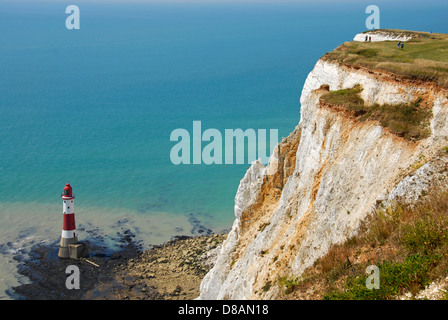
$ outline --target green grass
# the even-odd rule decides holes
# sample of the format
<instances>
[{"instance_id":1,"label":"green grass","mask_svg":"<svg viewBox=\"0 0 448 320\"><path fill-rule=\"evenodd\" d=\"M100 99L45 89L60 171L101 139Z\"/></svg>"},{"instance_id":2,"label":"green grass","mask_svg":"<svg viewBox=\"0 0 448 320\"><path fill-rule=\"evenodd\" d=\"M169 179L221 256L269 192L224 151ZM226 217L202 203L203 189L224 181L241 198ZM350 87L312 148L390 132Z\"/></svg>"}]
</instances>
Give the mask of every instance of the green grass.
<instances>
[{"instance_id":1,"label":"green grass","mask_svg":"<svg viewBox=\"0 0 448 320\"><path fill-rule=\"evenodd\" d=\"M364 272L366 264L361 264L355 273L349 274L342 290L332 288L326 293L325 299L393 299L398 295L408 291L415 294L437 278L445 277L447 273L448 257L448 192L433 190L426 200L421 200L413 207L407 205L397 204L389 209L382 212L373 219L367 234L354 241L357 245L368 244L375 247L387 244L397 249L397 254L388 260L376 261L380 271L380 290L367 290L365 283L367 276Z\"/></svg>"},{"instance_id":2,"label":"green grass","mask_svg":"<svg viewBox=\"0 0 448 320\"><path fill-rule=\"evenodd\" d=\"M364 100L360 97L359 93L364 89L359 85L355 85L353 88L343 89L329 92L322 95L320 99L325 102L331 104L343 106L351 110L357 110L364 109Z\"/></svg>"},{"instance_id":3,"label":"green grass","mask_svg":"<svg viewBox=\"0 0 448 320\"><path fill-rule=\"evenodd\" d=\"M408 252L415 253L421 252L423 254L428 255L432 254L447 241L448 233L448 221L446 217L434 217L426 213L425 213L412 224L403 226L400 231L400 238L403 245Z\"/></svg>"},{"instance_id":4,"label":"green grass","mask_svg":"<svg viewBox=\"0 0 448 320\"><path fill-rule=\"evenodd\" d=\"M324 299L329 300L389 300L393 299L398 295L404 293L404 290L416 293L430 283L430 270L440 260L440 256L430 256L419 254L407 256L404 262L399 262L384 261L378 265L380 272L380 282L379 289L368 289L366 285L367 275L361 274L354 276L348 277L343 290L339 290L335 289L331 290L325 295Z\"/></svg>"},{"instance_id":5,"label":"green grass","mask_svg":"<svg viewBox=\"0 0 448 320\"><path fill-rule=\"evenodd\" d=\"M352 88L344 89L335 91L331 91L322 95L320 99L325 103L342 106L354 112L360 121L372 120L379 121L381 125L388 128L393 132L409 140L418 140L428 137L430 134L429 122L432 115L431 110L422 106L422 99L420 98L411 103L389 104L366 106L363 99L359 95L362 90L361 85L357 85Z\"/></svg>"},{"instance_id":6,"label":"green grass","mask_svg":"<svg viewBox=\"0 0 448 320\"><path fill-rule=\"evenodd\" d=\"M444 34L433 34L418 32L395 30L388 30L386 32L411 35L415 38L404 43L404 49L398 49L396 41L368 42L346 42L331 52L326 54L322 59L332 61L351 66L362 67L389 72L411 79L416 79L426 81L431 81L442 87L448 87L448 35ZM384 32L384 30L377 30L377 32Z\"/></svg>"}]
</instances>

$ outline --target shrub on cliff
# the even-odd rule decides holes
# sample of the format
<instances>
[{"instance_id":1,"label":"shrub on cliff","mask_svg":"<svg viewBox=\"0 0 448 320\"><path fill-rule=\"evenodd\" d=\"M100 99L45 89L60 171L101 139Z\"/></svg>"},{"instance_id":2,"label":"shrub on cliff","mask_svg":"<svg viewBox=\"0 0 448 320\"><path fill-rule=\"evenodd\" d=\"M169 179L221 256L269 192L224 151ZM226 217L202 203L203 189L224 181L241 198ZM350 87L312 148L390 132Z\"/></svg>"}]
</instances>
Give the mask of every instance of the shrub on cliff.
<instances>
[{"instance_id":1,"label":"shrub on cliff","mask_svg":"<svg viewBox=\"0 0 448 320\"><path fill-rule=\"evenodd\" d=\"M392 132L409 140L416 140L423 139L429 136L431 132L429 126L429 122L432 115L431 109L423 105L423 99L419 98L415 101L409 103L391 104L374 104L370 106L365 105L364 101L361 97L362 87L358 84L352 88L342 89L325 93L321 96L320 100L327 104L340 106L352 111L359 121L378 121L384 127L389 128Z\"/></svg>"}]
</instances>

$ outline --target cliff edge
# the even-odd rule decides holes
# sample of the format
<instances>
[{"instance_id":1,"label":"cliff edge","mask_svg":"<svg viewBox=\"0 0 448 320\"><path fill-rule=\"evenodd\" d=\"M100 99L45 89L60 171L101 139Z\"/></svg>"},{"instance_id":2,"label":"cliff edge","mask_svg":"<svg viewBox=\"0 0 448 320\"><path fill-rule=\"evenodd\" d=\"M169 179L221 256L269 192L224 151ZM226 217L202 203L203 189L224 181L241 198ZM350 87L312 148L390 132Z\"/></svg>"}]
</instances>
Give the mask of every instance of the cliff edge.
<instances>
[{"instance_id":1,"label":"cliff edge","mask_svg":"<svg viewBox=\"0 0 448 320\"><path fill-rule=\"evenodd\" d=\"M437 179L446 179L445 170L430 170L438 163L446 161L439 154L448 144L448 96L446 70L448 62L442 53L446 48L447 35L406 32L407 41L404 49L397 47L396 41L377 41L370 43L359 41L347 42L320 59L306 79L301 96L301 120L292 133L277 145L269 163L265 168L258 160L253 163L240 183L235 199L235 220L228 236L224 242L215 264L202 281L199 299L277 299L283 297L277 280L293 275L299 276L335 245L340 244L357 234L363 221L376 212L376 208L402 196L416 198ZM425 45L435 49L428 57L420 54Z\"/></svg>"}]
</instances>

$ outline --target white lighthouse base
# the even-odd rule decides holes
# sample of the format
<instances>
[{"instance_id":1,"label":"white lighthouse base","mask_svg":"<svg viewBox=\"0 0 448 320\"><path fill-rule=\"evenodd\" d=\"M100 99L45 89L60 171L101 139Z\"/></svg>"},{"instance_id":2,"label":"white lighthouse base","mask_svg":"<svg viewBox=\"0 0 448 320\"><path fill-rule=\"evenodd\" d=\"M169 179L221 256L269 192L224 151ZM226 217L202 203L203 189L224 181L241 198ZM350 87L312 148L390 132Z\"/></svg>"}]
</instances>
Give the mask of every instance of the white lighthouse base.
<instances>
[{"instance_id":1,"label":"white lighthouse base","mask_svg":"<svg viewBox=\"0 0 448 320\"><path fill-rule=\"evenodd\" d=\"M77 259L88 256L88 248L86 244L78 242L77 236L73 238L61 238L60 246L59 250L58 255L59 258L68 259Z\"/></svg>"}]
</instances>

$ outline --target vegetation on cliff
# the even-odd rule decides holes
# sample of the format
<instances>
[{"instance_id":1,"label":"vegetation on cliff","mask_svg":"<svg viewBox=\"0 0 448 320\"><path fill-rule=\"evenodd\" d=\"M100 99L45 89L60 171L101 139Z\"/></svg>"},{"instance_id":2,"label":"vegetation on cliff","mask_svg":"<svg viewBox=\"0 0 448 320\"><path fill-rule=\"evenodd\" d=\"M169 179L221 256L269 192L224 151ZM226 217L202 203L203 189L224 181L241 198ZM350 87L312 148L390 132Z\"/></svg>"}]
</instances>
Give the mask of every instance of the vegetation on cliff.
<instances>
[{"instance_id":1,"label":"vegetation on cliff","mask_svg":"<svg viewBox=\"0 0 448 320\"><path fill-rule=\"evenodd\" d=\"M338 52L339 48L319 61L307 78L301 96L301 119L293 134L280 144L269 168L278 163L276 173L266 176L267 169L255 162L241 181L235 198L236 220L214 268L204 279L201 286L201 299L398 299L403 295L424 294L420 291L435 280L438 288L448 289L448 250L448 189L442 185L411 205L399 203L387 208L378 208L382 201L398 197L408 200L411 195L413 201L435 181L448 180L448 157L446 153L447 111L446 89L439 87L447 76L442 73L436 78L406 74L373 70L369 64L378 63L377 67L387 67L388 63L383 64L381 46L391 51L391 61L398 60L409 46L413 45L414 60L398 62L399 67L420 69L421 60L433 61L446 59L439 54L444 47L428 53L415 63L418 49L424 53L419 44L428 40L443 41L422 35L399 49L396 41L348 43L344 52ZM374 264L380 272L380 289L369 290L366 285L367 277L366 268ZM348 52L357 46L368 51ZM357 57L359 64L347 66L352 58L355 63ZM327 60L340 58L340 64Z\"/></svg>"},{"instance_id":2,"label":"vegetation on cliff","mask_svg":"<svg viewBox=\"0 0 448 320\"><path fill-rule=\"evenodd\" d=\"M385 300L396 299L405 294L414 296L432 282L448 277L448 189L434 189L413 205L396 202L392 207L381 209L367 221L363 225L358 234L342 244L332 246L328 252L300 277L279 278L279 283L282 287L286 298L300 298L300 293L308 291L312 288L318 288L314 293L301 298L310 299L342 299L347 300L358 299L362 300L373 299ZM379 289L368 289L366 283L368 276L365 269L370 265L375 265L379 268L380 282ZM445 294L441 298L448 299L447 287L445 282Z\"/></svg>"},{"instance_id":3,"label":"vegetation on cliff","mask_svg":"<svg viewBox=\"0 0 448 320\"><path fill-rule=\"evenodd\" d=\"M369 120L378 121L384 127L388 128L394 133L407 139L418 140L428 137L430 134L429 122L432 115L431 109L425 106L421 97L411 103L389 104L374 104L370 106L365 105L364 101L359 94L363 89L359 84L351 88L331 91L322 95L320 99L326 104L342 106L351 111L357 116L359 121L364 121Z\"/></svg>"},{"instance_id":4,"label":"vegetation on cliff","mask_svg":"<svg viewBox=\"0 0 448 320\"><path fill-rule=\"evenodd\" d=\"M397 46L397 41L361 42L347 42L341 45L336 49L323 57L324 60L336 61L341 64L351 66L357 68L364 67L373 70L379 70L389 72L406 78L427 81L431 81L442 87L448 88L448 35L432 33L395 30L386 30L393 35L405 35L413 38L405 43L403 50Z\"/></svg>"}]
</instances>

